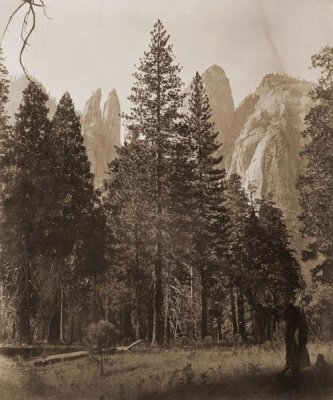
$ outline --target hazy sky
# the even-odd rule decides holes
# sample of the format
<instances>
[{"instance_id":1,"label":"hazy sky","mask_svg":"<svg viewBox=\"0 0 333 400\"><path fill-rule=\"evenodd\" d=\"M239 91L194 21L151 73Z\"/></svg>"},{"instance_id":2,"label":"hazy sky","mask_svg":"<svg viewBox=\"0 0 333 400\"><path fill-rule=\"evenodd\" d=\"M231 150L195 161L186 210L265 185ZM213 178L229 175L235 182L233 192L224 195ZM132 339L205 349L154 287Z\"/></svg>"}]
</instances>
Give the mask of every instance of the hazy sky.
<instances>
[{"instance_id":1,"label":"hazy sky","mask_svg":"<svg viewBox=\"0 0 333 400\"><path fill-rule=\"evenodd\" d=\"M123 108L127 107L126 101L131 85L134 66L147 48L149 41L149 34L155 21L160 18L169 32L177 59L183 67L182 76L187 84L197 69L202 72L214 63L224 68L230 80L236 104L257 87L264 75L271 72L284 72L306 79L315 79L314 71L309 69L311 55L327 44L333 45L333 0L45 0L51 21L42 15L38 15L37 28L31 39L31 45L24 57L25 63L31 73L44 84L57 99L67 90L71 93L78 109L82 109L92 91L100 87L105 97L112 88L116 88ZM19 29L23 16L21 12L15 18L3 45L8 69L11 74L21 74L18 58L20 48ZM20 0L0 0L0 27L2 31L13 8L20 4Z\"/></svg>"}]
</instances>

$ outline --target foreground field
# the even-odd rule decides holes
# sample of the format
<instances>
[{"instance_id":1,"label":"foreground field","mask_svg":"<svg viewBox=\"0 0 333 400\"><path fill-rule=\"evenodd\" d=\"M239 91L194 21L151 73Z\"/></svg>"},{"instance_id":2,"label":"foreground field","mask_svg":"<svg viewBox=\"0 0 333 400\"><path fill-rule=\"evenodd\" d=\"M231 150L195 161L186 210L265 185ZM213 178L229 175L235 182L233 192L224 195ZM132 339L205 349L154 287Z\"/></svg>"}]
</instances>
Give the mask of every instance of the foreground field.
<instances>
[{"instance_id":1,"label":"foreground field","mask_svg":"<svg viewBox=\"0 0 333 400\"><path fill-rule=\"evenodd\" d=\"M0 374L0 400L28 400L33 399L58 400L129 400L162 399L167 400L182 399L200 400L257 399L263 400L288 399L333 399L333 382L330 378L332 374L320 374L313 368L305 372L296 384L287 379L280 380L277 375L284 365L284 348L274 349L270 346L247 348L220 348L159 350L155 349L138 349L133 352L108 356L105 360L105 374L101 377L99 363L96 359L90 358L38 368L33 367L26 362L1 359ZM333 364L333 352L330 345L313 344L309 346L311 361L314 362L318 353L323 353L329 362Z\"/></svg>"}]
</instances>

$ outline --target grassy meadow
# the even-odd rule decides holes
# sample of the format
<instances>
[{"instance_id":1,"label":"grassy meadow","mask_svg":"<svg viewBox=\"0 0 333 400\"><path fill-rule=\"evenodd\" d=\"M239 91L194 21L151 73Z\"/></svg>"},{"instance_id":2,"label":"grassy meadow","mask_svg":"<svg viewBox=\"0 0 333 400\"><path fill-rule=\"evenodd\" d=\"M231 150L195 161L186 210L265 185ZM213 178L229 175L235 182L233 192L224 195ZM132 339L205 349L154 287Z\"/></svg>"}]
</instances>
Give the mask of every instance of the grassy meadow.
<instances>
[{"instance_id":1,"label":"grassy meadow","mask_svg":"<svg viewBox=\"0 0 333 400\"><path fill-rule=\"evenodd\" d=\"M247 348L236 347L232 348L221 347L174 349L139 348L129 352L105 357L104 364L104 376L100 376L100 362L92 357L41 367L35 367L28 361L0 358L0 400L28 400L33 399L60 400L151 400L155 399L174 400L199 400L258 399L262 400L285 399L333 399L333 382L328 374L318 373L315 368L303 372L298 382L292 382L288 377L281 379L277 375L284 365L284 349L275 345L274 351L271 344ZM333 350L329 344L311 344L309 348L312 363L314 363L318 353L323 353L328 362L333 363Z\"/></svg>"}]
</instances>

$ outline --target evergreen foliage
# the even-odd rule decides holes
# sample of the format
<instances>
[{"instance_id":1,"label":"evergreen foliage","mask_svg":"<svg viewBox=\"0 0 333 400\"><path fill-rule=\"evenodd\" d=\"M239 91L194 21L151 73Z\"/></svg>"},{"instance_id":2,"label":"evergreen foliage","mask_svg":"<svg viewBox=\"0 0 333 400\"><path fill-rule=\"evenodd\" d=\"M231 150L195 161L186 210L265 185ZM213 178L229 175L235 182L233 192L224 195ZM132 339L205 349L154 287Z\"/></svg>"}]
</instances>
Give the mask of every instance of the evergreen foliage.
<instances>
[{"instance_id":1,"label":"evergreen foliage","mask_svg":"<svg viewBox=\"0 0 333 400\"><path fill-rule=\"evenodd\" d=\"M201 302L202 308L201 323L201 336L203 340L208 334L208 318L209 278L212 274L212 269L215 261L214 256L216 246L221 244L226 231L225 226L226 218L224 204L224 180L225 172L219 166L223 158L216 155L220 145L217 140L218 133L214 131L214 126L211 120L211 111L208 98L200 76L197 72L192 83L191 92L189 100L189 111L185 120L191 140L193 173L192 192L193 205L191 210L193 222L192 229L193 251L193 265L199 270L201 279Z\"/></svg>"},{"instance_id":2,"label":"evergreen foliage","mask_svg":"<svg viewBox=\"0 0 333 400\"><path fill-rule=\"evenodd\" d=\"M151 33L151 42L149 46L149 50L145 52L134 75L135 81L129 99L131 103L131 112L125 117L129 138L143 140L147 152L145 161L149 167L149 176L152 180L152 188L150 201L153 212L150 225L154 236L153 242L154 250L154 310L153 341L163 343L163 304L164 300L163 285L163 275L167 257L167 225L169 221L168 198L170 181L171 159L170 155L173 142L181 116L180 111L183 96L181 92L182 84L179 77L180 67L175 62L172 47L169 43L169 36L164 28L162 23L158 20Z\"/></svg>"},{"instance_id":3,"label":"evergreen foliage","mask_svg":"<svg viewBox=\"0 0 333 400\"><path fill-rule=\"evenodd\" d=\"M333 282L333 195L333 94L333 48L325 47L322 51L312 57L312 67L321 69L321 75L317 87L311 94L314 104L305 119L306 128L303 134L306 140L302 155L306 161L306 170L299 180L300 200L302 211L300 218L302 225L302 232L310 241L308 247L304 253L304 260L313 259L321 255L323 260L313 271L317 278L325 282Z\"/></svg>"},{"instance_id":4,"label":"evergreen foliage","mask_svg":"<svg viewBox=\"0 0 333 400\"><path fill-rule=\"evenodd\" d=\"M47 97L40 85L31 82L24 92L14 128L2 139L1 166L1 179L3 186L1 197L2 274L7 289L11 290L11 296L14 300L18 319L18 336L20 340L30 343L32 339L31 332L31 317L34 313L33 299L36 295L32 282L37 270L36 266L43 251L43 246L49 235L48 222L48 192L45 188L47 184L52 161L48 158L51 153L51 126L47 116L48 112L46 105Z\"/></svg>"}]
</instances>

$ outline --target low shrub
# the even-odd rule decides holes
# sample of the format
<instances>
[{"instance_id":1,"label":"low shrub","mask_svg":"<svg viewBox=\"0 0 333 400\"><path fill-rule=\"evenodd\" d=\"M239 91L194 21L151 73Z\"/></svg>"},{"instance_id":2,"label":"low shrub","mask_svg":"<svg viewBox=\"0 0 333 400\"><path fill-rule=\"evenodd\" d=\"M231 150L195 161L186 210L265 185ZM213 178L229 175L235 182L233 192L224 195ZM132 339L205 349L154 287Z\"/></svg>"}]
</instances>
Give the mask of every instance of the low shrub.
<instances>
[{"instance_id":1,"label":"low shrub","mask_svg":"<svg viewBox=\"0 0 333 400\"><path fill-rule=\"evenodd\" d=\"M117 344L119 334L116 328L113 324L107 321L103 320L97 323L93 323L88 326L85 336L84 341L88 349L93 352L100 353L102 349L114 346Z\"/></svg>"}]
</instances>

